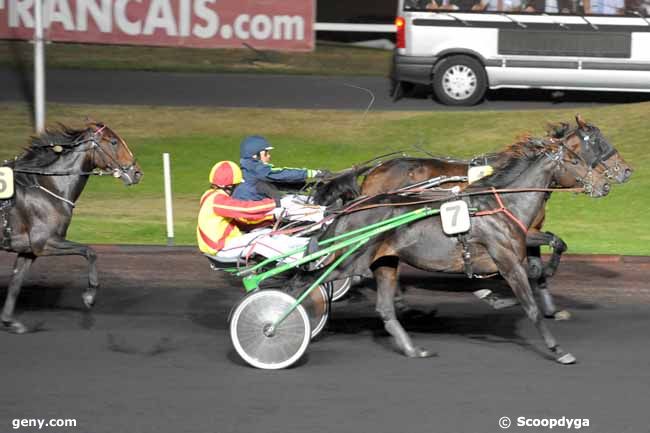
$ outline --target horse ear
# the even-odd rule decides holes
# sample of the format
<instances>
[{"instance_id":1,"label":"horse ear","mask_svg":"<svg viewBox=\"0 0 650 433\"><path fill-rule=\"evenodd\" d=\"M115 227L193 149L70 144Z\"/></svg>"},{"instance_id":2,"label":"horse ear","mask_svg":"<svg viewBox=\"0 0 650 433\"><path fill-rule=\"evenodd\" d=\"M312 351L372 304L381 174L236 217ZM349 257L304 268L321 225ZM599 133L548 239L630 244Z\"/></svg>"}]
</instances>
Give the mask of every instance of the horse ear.
<instances>
[{"instance_id":1,"label":"horse ear","mask_svg":"<svg viewBox=\"0 0 650 433\"><path fill-rule=\"evenodd\" d=\"M580 114L576 114L576 122L578 126L582 129L585 129L587 126L587 124Z\"/></svg>"}]
</instances>

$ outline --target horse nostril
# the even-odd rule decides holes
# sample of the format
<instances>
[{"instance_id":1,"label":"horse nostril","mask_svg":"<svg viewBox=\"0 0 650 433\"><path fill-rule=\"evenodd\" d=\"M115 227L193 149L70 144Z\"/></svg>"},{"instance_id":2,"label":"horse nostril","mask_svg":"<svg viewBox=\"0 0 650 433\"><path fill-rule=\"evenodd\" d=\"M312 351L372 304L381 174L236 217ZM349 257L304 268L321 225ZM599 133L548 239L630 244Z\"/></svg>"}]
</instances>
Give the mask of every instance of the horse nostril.
<instances>
[{"instance_id":1,"label":"horse nostril","mask_svg":"<svg viewBox=\"0 0 650 433\"><path fill-rule=\"evenodd\" d=\"M624 175L625 179L629 178L631 175L632 174L632 170L630 168L626 168L624 172Z\"/></svg>"}]
</instances>

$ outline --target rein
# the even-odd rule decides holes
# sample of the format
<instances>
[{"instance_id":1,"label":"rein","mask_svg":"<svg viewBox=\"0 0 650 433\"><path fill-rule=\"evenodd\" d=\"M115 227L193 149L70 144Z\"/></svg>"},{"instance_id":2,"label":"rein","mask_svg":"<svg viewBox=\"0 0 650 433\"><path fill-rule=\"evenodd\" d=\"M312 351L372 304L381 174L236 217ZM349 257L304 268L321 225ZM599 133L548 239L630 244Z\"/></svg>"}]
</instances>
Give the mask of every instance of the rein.
<instances>
[{"instance_id":1,"label":"rein","mask_svg":"<svg viewBox=\"0 0 650 433\"><path fill-rule=\"evenodd\" d=\"M359 198L358 200L342 210L333 212L320 221L308 225L272 231L271 235L282 234L292 234L308 230L341 216L350 214L361 211L378 208L387 207L399 207L443 202L453 197L457 198L481 195L504 193L543 192L568 192L577 193L584 192L586 188L580 187L574 188L507 188L497 189L493 188L480 191L464 192L456 194L452 192L453 196L448 193L443 197L439 197L398 203L382 203L360 206L358 206L381 195L390 196L404 194L404 191L400 190L363 197ZM408 192L418 193L432 192L429 190L416 190ZM519 226L526 234L528 230L523 228L523 223L519 222ZM497 213L498 210L480 211L481 212ZM472 216L483 216L475 212ZM499 205L507 211L501 202ZM496 201L500 201L499 197Z\"/></svg>"},{"instance_id":2,"label":"rein","mask_svg":"<svg viewBox=\"0 0 650 433\"><path fill-rule=\"evenodd\" d=\"M445 201L453 197L457 198L498 193L512 193L535 192L570 192L575 193L584 192L586 188L580 187L574 188L504 188L500 189L492 188L479 191L463 192L456 194L450 191L453 195L446 194L445 197L430 198L421 200L397 203L380 203L357 207L355 206L364 202L382 195L388 196L402 194L404 191L394 191L361 198L359 203L354 203L348 207L340 211L336 212L336 216L344 215L364 210L383 207L397 207L432 203ZM429 190L416 190L411 192L422 194L424 192L432 192Z\"/></svg>"}]
</instances>

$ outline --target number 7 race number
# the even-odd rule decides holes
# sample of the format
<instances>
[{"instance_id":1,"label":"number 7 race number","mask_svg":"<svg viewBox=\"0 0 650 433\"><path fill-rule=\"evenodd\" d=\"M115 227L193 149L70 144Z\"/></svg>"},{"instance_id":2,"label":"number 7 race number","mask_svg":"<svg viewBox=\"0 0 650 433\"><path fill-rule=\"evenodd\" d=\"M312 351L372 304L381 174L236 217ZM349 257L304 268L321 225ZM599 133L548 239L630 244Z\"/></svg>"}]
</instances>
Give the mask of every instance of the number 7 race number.
<instances>
[{"instance_id":1,"label":"number 7 race number","mask_svg":"<svg viewBox=\"0 0 650 433\"><path fill-rule=\"evenodd\" d=\"M465 202L461 200L449 202L443 204L440 209L440 214L444 233L451 235L467 232L470 228L470 218L468 206Z\"/></svg>"},{"instance_id":2,"label":"number 7 race number","mask_svg":"<svg viewBox=\"0 0 650 433\"><path fill-rule=\"evenodd\" d=\"M14 185L13 170L9 167L0 167L0 199L7 199L12 197L14 193Z\"/></svg>"}]
</instances>

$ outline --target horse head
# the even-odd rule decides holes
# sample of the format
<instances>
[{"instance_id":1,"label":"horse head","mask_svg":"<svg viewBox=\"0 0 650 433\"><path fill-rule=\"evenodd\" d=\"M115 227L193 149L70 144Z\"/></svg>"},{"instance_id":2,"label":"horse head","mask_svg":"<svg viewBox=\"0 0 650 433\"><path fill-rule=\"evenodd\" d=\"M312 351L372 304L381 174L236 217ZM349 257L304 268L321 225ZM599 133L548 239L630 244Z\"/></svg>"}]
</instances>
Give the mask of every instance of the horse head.
<instances>
[{"instance_id":1,"label":"horse head","mask_svg":"<svg viewBox=\"0 0 650 433\"><path fill-rule=\"evenodd\" d=\"M604 165L598 165L595 167L581 155L573 150L561 140L559 141L544 141L544 153L554 165L553 170L553 181L555 185L565 188L571 188L580 187L584 188L584 192L592 197L602 197L607 195L610 191L610 187Z\"/></svg>"},{"instance_id":2,"label":"horse head","mask_svg":"<svg viewBox=\"0 0 650 433\"><path fill-rule=\"evenodd\" d=\"M571 130L568 123L563 123L556 125L549 135L554 138L563 140L565 145L574 152L578 154L588 162L594 168L599 165L604 167L604 173L611 180L617 183L623 183L628 181L633 171L631 167L614 147L603 135L599 128L586 122L579 113L576 117L577 128Z\"/></svg>"},{"instance_id":3,"label":"horse head","mask_svg":"<svg viewBox=\"0 0 650 433\"><path fill-rule=\"evenodd\" d=\"M93 168L112 173L113 177L120 178L127 185L137 184L144 175L133 154L124 140L115 132L103 123L92 121L86 125L87 140L91 143Z\"/></svg>"}]
</instances>

